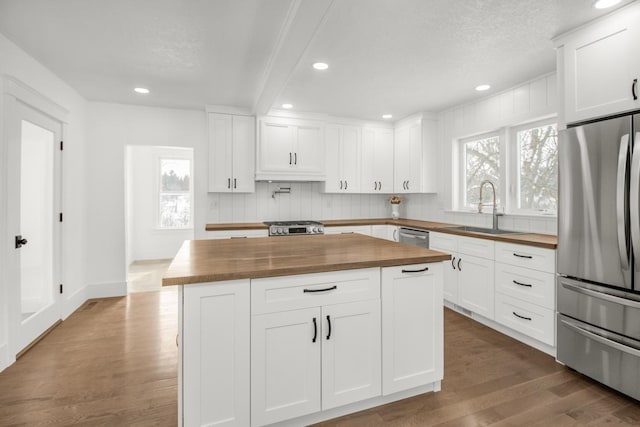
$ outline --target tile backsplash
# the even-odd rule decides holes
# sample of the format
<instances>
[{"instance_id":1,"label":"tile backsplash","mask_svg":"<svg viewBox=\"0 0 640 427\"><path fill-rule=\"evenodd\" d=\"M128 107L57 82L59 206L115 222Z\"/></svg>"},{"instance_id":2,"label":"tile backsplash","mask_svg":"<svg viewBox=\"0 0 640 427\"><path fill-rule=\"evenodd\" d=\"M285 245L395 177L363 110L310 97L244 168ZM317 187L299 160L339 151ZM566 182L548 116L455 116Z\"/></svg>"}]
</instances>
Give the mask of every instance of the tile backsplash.
<instances>
[{"instance_id":1,"label":"tile backsplash","mask_svg":"<svg viewBox=\"0 0 640 427\"><path fill-rule=\"evenodd\" d=\"M233 194L229 193L208 193L207 223L228 223L307 219L318 220L372 218L390 218L389 194L326 194L322 192L323 183L285 182L256 182L256 191L252 193ZM441 205L440 200L436 194L410 194L402 196L406 199L400 206L401 217L487 227L491 227L492 219L490 214L483 214L446 211ZM557 234L557 222L555 217L542 217L506 215L499 218L500 229L549 234ZM277 189L290 186L291 193L273 194Z\"/></svg>"}]
</instances>

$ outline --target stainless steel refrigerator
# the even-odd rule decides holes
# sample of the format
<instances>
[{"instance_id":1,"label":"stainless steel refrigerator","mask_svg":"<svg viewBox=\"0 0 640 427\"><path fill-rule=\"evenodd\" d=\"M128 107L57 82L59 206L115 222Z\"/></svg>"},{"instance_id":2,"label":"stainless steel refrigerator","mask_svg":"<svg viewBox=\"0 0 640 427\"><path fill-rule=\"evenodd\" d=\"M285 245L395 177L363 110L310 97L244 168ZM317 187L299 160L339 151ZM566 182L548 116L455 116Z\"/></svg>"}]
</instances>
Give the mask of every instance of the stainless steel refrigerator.
<instances>
[{"instance_id":1,"label":"stainless steel refrigerator","mask_svg":"<svg viewBox=\"0 0 640 427\"><path fill-rule=\"evenodd\" d=\"M569 128L561 133L559 144L559 178L557 312L557 359L572 368L600 382L640 400L640 131L640 115L626 115L607 119Z\"/></svg>"}]
</instances>

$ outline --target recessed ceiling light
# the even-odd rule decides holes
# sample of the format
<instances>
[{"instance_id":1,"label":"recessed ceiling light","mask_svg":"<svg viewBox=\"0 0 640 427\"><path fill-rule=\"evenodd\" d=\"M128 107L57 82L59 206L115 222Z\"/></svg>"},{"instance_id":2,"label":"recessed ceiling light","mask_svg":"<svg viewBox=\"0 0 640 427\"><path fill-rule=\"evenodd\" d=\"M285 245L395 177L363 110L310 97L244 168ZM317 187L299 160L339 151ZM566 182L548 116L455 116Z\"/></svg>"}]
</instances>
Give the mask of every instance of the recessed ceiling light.
<instances>
[{"instance_id":1,"label":"recessed ceiling light","mask_svg":"<svg viewBox=\"0 0 640 427\"><path fill-rule=\"evenodd\" d=\"M383 117L381 118L385 119L389 119L393 117L391 114L385 114L381 116Z\"/></svg>"},{"instance_id":2,"label":"recessed ceiling light","mask_svg":"<svg viewBox=\"0 0 640 427\"><path fill-rule=\"evenodd\" d=\"M487 84L482 84L475 87L476 92L477 91L484 91L489 90L491 86Z\"/></svg>"},{"instance_id":3,"label":"recessed ceiling light","mask_svg":"<svg viewBox=\"0 0 640 427\"><path fill-rule=\"evenodd\" d=\"M594 8L599 9L603 9L611 7L619 3L621 1L619 0L597 0L594 4Z\"/></svg>"},{"instance_id":4,"label":"recessed ceiling light","mask_svg":"<svg viewBox=\"0 0 640 427\"><path fill-rule=\"evenodd\" d=\"M138 87L134 88L134 91L141 94L148 94L150 92L149 89L141 87Z\"/></svg>"},{"instance_id":5,"label":"recessed ceiling light","mask_svg":"<svg viewBox=\"0 0 640 427\"><path fill-rule=\"evenodd\" d=\"M290 109L293 108L293 105L289 103L284 103L283 105L282 103L282 108L286 109Z\"/></svg>"},{"instance_id":6,"label":"recessed ceiling light","mask_svg":"<svg viewBox=\"0 0 640 427\"><path fill-rule=\"evenodd\" d=\"M317 62L312 64L313 68L317 70L325 70L329 68L328 64L323 62Z\"/></svg>"}]
</instances>

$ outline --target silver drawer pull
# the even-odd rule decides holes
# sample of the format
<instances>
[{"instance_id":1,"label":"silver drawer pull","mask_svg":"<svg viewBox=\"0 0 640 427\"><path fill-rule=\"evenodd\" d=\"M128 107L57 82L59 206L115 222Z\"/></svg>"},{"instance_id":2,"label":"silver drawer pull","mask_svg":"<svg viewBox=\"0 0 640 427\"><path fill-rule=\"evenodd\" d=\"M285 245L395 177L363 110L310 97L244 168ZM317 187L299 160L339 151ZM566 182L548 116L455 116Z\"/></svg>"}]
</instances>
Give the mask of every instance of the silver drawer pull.
<instances>
[{"instance_id":1,"label":"silver drawer pull","mask_svg":"<svg viewBox=\"0 0 640 427\"><path fill-rule=\"evenodd\" d=\"M584 288L562 281L561 284L563 288L579 293L596 298L601 300L608 301L618 304L635 308L640 308L640 302L635 301L606 293Z\"/></svg>"},{"instance_id":2,"label":"silver drawer pull","mask_svg":"<svg viewBox=\"0 0 640 427\"><path fill-rule=\"evenodd\" d=\"M532 285L530 284L522 283L515 280L512 280L513 283L520 286L527 287L532 287Z\"/></svg>"},{"instance_id":3,"label":"silver drawer pull","mask_svg":"<svg viewBox=\"0 0 640 427\"><path fill-rule=\"evenodd\" d=\"M513 310L513 315L521 319L531 321L532 319L532 318L524 316L518 314L514 311Z\"/></svg>"}]
</instances>

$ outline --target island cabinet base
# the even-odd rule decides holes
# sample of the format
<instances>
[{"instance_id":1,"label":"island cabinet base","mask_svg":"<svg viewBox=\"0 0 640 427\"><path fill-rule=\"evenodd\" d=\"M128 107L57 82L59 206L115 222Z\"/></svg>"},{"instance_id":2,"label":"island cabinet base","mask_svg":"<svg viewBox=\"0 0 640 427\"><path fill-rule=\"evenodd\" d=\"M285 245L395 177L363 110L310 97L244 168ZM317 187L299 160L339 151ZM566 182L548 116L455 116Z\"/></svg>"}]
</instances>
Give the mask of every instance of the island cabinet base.
<instances>
[{"instance_id":1,"label":"island cabinet base","mask_svg":"<svg viewBox=\"0 0 640 427\"><path fill-rule=\"evenodd\" d=\"M181 286L180 329L179 424L186 426L225 426L306 425L431 391L439 391L443 373L443 320L442 303L443 269L441 262L393 267L379 267L331 272L187 285Z\"/></svg>"}]
</instances>

